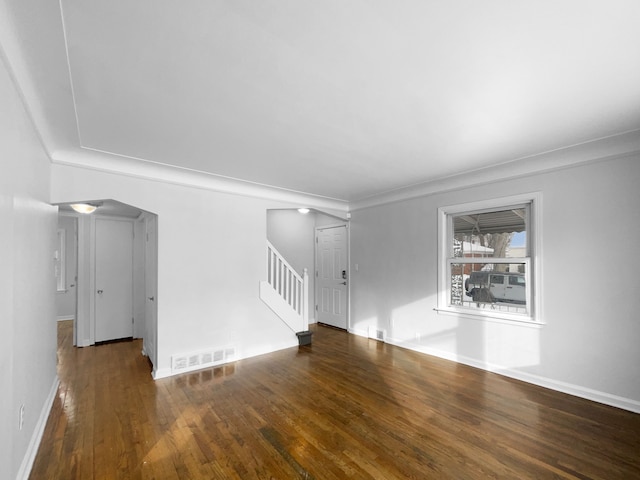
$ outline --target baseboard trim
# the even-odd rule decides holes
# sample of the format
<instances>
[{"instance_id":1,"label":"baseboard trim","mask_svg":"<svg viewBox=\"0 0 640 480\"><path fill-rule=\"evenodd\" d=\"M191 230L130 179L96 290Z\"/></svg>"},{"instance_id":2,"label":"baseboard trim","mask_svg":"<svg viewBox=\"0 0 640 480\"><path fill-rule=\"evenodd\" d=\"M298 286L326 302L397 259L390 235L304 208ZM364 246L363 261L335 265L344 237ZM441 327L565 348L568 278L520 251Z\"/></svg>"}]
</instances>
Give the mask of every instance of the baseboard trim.
<instances>
[{"instance_id":1,"label":"baseboard trim","mask_svg":"<svg viewBox=\"0 0 640 480\"><path fill-rule=\"evenodd\" d=\"M156 369L152 372L152 376L154 380L156 380L172 376L172 372L171 368L163 368L161 369Z\"/></svg>"},{"instance_id":2,"label":"baseboard trim","mask_svg":"<svg viewBox=\"0 0 640 480\"><path fill-rule=\"evenodd\" d=\"M552 379L498 365L492 364L452 353L430 348L404 341L387 338L386 343L444 359L467 365L518 380L592 401L640 414L640 401L592 389L582 386Z\"/></svg>"},{"instance_id":3,"label":"baseboard trim","mask_svg":"<svg viewBox=\"0 0 640 480\"><path fill-rule=\"evenodd\" d=\"M353 334L358 336L367 337L368 339L368 330L349 328L347 329L348 333Z\"/></svg>"},{"instance_id":4,"label":"baseboard trim","mask_svg":"<svg viewBox=\"0 0 640 480\"><path fill-rule=\"evenodd\" d=\"M192 373L201 370L216 368L243 360L262 355L278 352L278 351L290 348L298 347L298 340L295 334L291 334L292 338L278 345L271 345L270 348L263 347L254 349L242 350L238 349L234 358L234 359L226 363L217 365L197 366L178 371L174 370L170 367L157 369L152 372L152 376L155 380L187 373Z\"/></svg>"},{"instance_id":5,"label":"baseboard trim","mask_svg":"<svg viewBox=\"0 0 640 480\"><path fill-rule=\"evenodd\" d=\"M36 425L24 457L15 480L28 480L44 431L51 409L59 387L59 380L56 375L50 391L41 411L38 421Z\"/></svg>"}]
</instances>

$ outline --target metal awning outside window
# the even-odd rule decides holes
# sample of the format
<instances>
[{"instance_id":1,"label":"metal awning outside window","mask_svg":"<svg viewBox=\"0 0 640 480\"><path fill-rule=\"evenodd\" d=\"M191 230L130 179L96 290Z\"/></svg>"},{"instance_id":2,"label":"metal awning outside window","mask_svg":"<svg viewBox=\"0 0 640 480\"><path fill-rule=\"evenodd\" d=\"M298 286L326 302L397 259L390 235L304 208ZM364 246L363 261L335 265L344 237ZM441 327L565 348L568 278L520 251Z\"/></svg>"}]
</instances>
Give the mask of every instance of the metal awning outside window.
<instances>
[{"instance_id":1,"label":"metal awning outside window","mask_svg":"<svg viewBox=\"0 0 640 480\"><path fill-rule=\"evenodd\" d=\"M457 215L453 217L454 236L457 238L461 235L472 235L521 232L526 230L526 207L518 207L518 208L496 211Z\"/></svg>"}]
</instances>

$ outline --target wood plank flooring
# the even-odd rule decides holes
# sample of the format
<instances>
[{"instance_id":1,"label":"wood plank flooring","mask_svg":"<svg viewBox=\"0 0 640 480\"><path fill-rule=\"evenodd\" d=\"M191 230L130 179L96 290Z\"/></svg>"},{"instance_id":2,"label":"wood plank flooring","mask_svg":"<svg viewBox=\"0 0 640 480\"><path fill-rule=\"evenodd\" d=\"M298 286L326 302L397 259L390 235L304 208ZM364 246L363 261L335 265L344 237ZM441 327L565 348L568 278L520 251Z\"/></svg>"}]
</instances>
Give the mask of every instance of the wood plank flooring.
<instances>
[{"instance_id":1,"label":"wood plank flooring","mask_svg":"<svg viewBox=\"0 0 640 480\"><path fill-rule=\"evenodd\" d=\"M138 340L79 349L71 347L71 322L59 322L59 374L61 383L30 478L35 479L418 479L640 479L640 415L541 388L462 365L358 337L328 327L314 326L313 344L153 382Z\"/></svg>"}]
</instances>

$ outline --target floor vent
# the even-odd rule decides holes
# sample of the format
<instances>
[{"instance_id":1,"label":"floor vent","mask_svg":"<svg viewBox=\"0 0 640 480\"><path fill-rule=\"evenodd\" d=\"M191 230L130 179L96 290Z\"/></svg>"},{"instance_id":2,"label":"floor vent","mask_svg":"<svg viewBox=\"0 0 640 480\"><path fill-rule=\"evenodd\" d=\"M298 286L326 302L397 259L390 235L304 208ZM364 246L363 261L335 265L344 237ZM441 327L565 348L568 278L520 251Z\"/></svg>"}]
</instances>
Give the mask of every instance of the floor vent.
<instances>
[{"instance_id":1,"label":"floor vent","mask_svg":"<svg viewBox=\"0 0 640 480\"><path fill-rule=\"evenodd\" d=\"M180 372L184 372L219 365L235 360L235 348L230 346L216 348L215 350L208 350L204 351L172 356L172 372L176 373Z\"/></svg>"},{"instance_id":2,"label":"floor vent","mask_svg":"<svg viewBox=\"0 0 640 480\"><path fill-rule=\"evenodd\" d=\"M378 329L374 326L370 326L368 329L368 334L369 338L385 342L386 333L385 330L382 330Z\"/></svg>"}]
</instances>

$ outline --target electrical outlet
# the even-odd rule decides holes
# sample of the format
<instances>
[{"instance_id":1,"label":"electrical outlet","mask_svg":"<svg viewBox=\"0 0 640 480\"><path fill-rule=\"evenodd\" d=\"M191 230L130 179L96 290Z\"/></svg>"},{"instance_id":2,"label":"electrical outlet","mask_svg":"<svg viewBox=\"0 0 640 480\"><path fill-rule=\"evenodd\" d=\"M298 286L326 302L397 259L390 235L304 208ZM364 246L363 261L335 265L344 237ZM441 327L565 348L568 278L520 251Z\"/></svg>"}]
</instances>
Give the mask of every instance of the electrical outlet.
<instances>
[{"instance_id":1,"label":"electrical outlet","mask_svg":"<svg viewBox=\"0 0 640 480\"><path fill-rule=\"evenodd\" d=\"M19 416L19 430L21 430L23 429L24 419L24 415L25 407L23 403L20 407Z\"/></svg>"}]
</instances>

